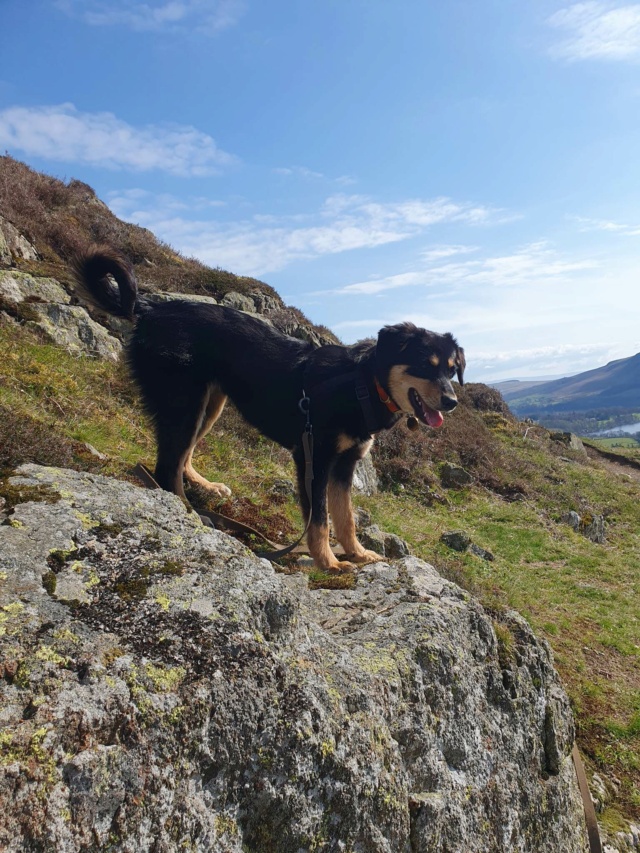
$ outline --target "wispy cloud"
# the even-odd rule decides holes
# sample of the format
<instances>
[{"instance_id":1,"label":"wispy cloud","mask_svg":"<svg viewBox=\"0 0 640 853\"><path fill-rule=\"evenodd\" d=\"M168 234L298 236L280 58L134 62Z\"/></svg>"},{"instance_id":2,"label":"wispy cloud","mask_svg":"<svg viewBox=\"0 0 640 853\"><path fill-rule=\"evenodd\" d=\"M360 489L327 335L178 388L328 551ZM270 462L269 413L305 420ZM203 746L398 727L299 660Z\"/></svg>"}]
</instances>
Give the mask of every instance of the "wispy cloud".
<instances>
[{"instance_id":1,"label":"wispy cloud","mask_svg":"<svg viewBox=\"0 0 640 853\"><path fill-rule=\"evenodd\" d=\"M588 2L575 3L558 11L547 20L552 27L568 32L567 38L552 48L552 55L570 60L606 59L615 60L631 60L640 58L640 4L628 4L624 5L588 0Z\"/></svg>"},{"instance_id":2,"label":"wispy cloud","mask_svg":"<svg viewBox=\"0 0 640 853\"><path fill-rule=\"evenodd\" d=\"M218 148L213 138L193 127L172 124L132 126L108 112L90 113L78 111L72 103L35 107L11 107L0 111L0 148L57 161L87 164L105 168L138 171L158 170L181 176L202 176L215 174L237 161L234 157Z\"/></svg>"},{"instance_id":3,"label":"wispy cloud","mask_svg":"<svg viewBox=\"0 0 640 853\"><path fill-rule=\"evenodd\" d=\"M123 26L136 31L158 32L163 31L174 32L199 32L205 35L213 35L236 24L245 11L245 3L241 0L149 0L143 3L126 0L56 0L55 4L58 9L70 16L78 19L91 26Z\"/></svg>"},{"instance_id":4,"label":"wispy cloud","mask_svg":"<svg viewBox=\"0 0 640 853\"><path fill-rule=\"evenodd\" d=\"M619 222L581 217L572 217L579 224L579 230L587 232L590 231L601 231L620 234L624 236L640 236L640 224L631 225Z\"/></svg>"},{"instance_id":5,"label":"wispy cloud","mask_svg":"<svg viewBox=\"0 0 640 853\"><path fill-rule=\"evenodd\" d=\"M348 186L356 183L356 179L347 175L343 175L336 178L330 178L322 173L303 166L290 166L288 167L277 167L272 169L273 173L286 177L298 178L304 180L318 181L323 180L344 186Z\"/></svg>"},{"instance_id":6,"label":"wispy cloud","mask_svg":"<svg viewBox=\"0 0 640 853\"><path fill-rule=\"evenodd\" d=\"M491 222L493 211L487 207L457 202L444 198L429 200L415 199L401 202L379 203L366 196L337 194L328 198L318 212L293 217L257 216L235 222L175 216L172 210L148 198L143 205L135 199L121 195L111 195L110 206L117 215L145 226L182 251L211 264L223 266L242 274L260 275L280 269L295 260L333 254L356 249L372 248L417 236L435 225L454 222L471 225Z\"/></svg>"},{"instance_id":7,"label":"wispy cloud","mask_svg":"<svg viewBox=\"0 0 640 853\"><path fill-rule=\"evenodd\" d=\"M523 247L511 254L438 264L430 263L440 259L437 249L424 253L423 259L427 261L426 265L416 270L347 285L331 292L346 295L372 295L402 287L432 287L446 285L490 285L496 287L513 287L525 285L535 285L541 282L559 281L571 274L596 268L597 264L590 259L572 259L564 258L545 242L537 242ZM466 253L474 249L464 247L447 247L449 255Z\"/></svg>"}]
</instances>

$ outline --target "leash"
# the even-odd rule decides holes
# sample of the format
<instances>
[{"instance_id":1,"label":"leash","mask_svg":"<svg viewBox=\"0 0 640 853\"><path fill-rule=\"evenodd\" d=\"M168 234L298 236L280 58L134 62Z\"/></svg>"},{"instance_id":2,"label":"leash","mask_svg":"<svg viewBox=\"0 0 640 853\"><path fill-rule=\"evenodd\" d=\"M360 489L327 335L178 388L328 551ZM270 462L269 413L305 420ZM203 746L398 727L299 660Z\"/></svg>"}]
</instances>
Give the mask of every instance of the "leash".
<instances>
[{"instance_id":1,"label":"leash","mask_svg":"<svg viewBox=\"0 0 640 853\"><path fill-rule=\"evenodd\" d=\"M257 556L272 560L278 559L292 553L300 544L302 540L306 535L312 520L313 503L312 499L313 465L313 433L310 415L310 399L303 390L301 399L297 405L306 418L305 430L302 436L302 443L305 461L305 478L304 482L306 495L309 503L309 511L303 532L295 542L288 546L272 551L256 551Z\"/></svg>"},{"instance_id":2,"label":"leash","mask_svg":"<svg viewBox=\"0 0 640 853\"><path fill-rule=\"evenodd\" d=\"M591 796L584 766L576 743L574 742L572 753L572 757L578 781L579 788L582 798L589 844L590 853L603 853L595 809Z\"/></svg>"}]
</instances>

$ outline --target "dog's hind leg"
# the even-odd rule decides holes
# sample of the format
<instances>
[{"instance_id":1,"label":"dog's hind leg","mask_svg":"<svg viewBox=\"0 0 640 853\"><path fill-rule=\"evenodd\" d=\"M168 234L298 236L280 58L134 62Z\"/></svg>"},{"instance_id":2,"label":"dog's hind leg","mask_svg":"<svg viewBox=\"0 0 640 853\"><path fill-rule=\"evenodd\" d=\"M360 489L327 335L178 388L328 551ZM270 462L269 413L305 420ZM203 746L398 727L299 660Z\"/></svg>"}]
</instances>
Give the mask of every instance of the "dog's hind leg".
<instances>
[{"instance_id":1,"label":"dog's hind leg","mask_svg":"<svg viewBox=\"0 0 640 853\"><path fill-rule=\"evenodd\" d=\"M184 498L183 471L191 448L201 427L208 397L208 390L206 385L189 381L183 378L165 374L163 384L158 383L143 388L145 407L153 419L157 444L157 455L155 473L155 479L161 487Z\"/></svg>"},{"instance_id":2,"label":"dog's hind leg","mask_svg":"<svg viewBox=\"0 0 640 853\"><path fill-rule=\"evenodd\" d=\"M348 559L358 563L366 563L384 560L382 556L373 551L365 549L357 539L351 499L351 488L355 467L362 454L361 448L357 445L338 456L331 470L328 486L328 499L329 509L336 537L345 550Z\"/></svg>"},{"instance_id":3,"label":"dog's hind leg","mask_svg":"<svg viewBox=\"0 0 640 853\"><path fill-rule=\"evenodd\" d=\"M218 496L223 497L231 495L231 490L224 484L211 482L198 473L193 467L192 460L194 450L198 442L207 435L221 414L227 399L226 395L216 385L210 385L204 403L200 426L190 447L184 465L184 474L188 482L206 489Z\"/></svg>"}]
</instances>

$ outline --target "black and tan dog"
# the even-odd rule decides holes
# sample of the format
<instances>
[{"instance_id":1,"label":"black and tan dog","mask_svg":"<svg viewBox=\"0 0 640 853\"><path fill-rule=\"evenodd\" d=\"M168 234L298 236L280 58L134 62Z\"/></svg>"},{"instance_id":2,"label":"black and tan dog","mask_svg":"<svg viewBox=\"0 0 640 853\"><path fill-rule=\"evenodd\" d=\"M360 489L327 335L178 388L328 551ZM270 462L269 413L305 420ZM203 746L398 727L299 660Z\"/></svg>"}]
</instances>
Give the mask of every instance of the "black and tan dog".
<instances>
[{"instance_id":1,"label":"black and tan dog","mask_svg":"<svg viewBox=\"0 0 640 853\"><path fill-rule=\"evenodd\" d=\"M106 312L135 321L135 329L128 347L128 363L155 428L157 447L156 480L163 488L184 497L183 477L221 496L231 493L222 483L210 483L195 471L191 460L196 443L210 431L229 397L246 420L265 435L291 451L297 467L301 508L307 518L310 504L304 486L305 464L302 440L307 416L298 404L306 394L314 438L312 500L312 515L307 537L309 551L318 567L326 569L352 569L352 563L338 560L330 549L328 519L330 513L336 537L351 561L364 564L381 558L365 548L356 539L350 492L355 465L369 451L374 433L391 427L407 412L433 428L442 425L442 410L451 411L458 403L450 380L456 375L462 385L465 354L450 333L442 335L405 323L383 327L376 338L350 346L330 345L320 347L283 335L261 319L230 308L184 300L151 305L140 295L131 265L112 250L97 248L76 259L75 274L81 294Z\"/></svg>"}]
</instances>

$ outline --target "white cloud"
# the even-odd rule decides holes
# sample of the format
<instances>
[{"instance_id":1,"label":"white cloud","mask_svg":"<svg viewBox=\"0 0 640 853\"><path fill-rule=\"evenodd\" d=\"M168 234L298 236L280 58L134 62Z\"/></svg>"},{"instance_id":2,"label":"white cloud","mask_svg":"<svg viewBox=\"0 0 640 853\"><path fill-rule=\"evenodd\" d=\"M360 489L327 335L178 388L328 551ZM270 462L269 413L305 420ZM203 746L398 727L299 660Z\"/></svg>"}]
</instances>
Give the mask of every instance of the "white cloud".
<instances>
[{"instance_id":1,"label":"white cloud","mask_svg":"<svg viewBox=\"0 0 640 853\"><path fill-rule=\"evenodd\" d=\"M105 168L138 171L158 170L181 176L202 176L215 174L237 161L234 157L218 148L213 138L193 127L173 124L132 126L108 112L82 113L72 103L35 107L11 107L0 111L0 148L57 161L87 164Z\"/></svg>"},{"instance_id":2,"label":"white cloud","mask_svg":"<svg viewBox=\"0 0 640 853\"><path fill-rule=\"evenodd\" d=\"M632 225L611 221L581 217L572 217L579 225L581 231L601 231L620 234L624 236L640 236L640 225Z\"/></svg>"},{"instance_id":3,"label":"white cloud","mask_svg":"<svg viewBox=\"0 0 640 853\"><path fill-rule=\"evenodd\" d=\"M276 174L289 177L297 177L305 179L321 179L325 177L321 172L314 171L306 167L296 166L290 167L278 167L271 170Z\"/></svg>"},{"instance_id":4,"label":"white cloud","mask_svg":"<svg viewBox=\"0 0 640 853\"><path fill-rule=\"evenodd\" d=\"M478 251L478 248L473 246L453 245L443 245L432 247L421 253L421 257L424 261L429 262L436 261L461 254L466 254Z\"/></svg>"},{"instance_id":5,"label":"white cloud","mask_svg":"<svg viewBox=\"0 0 640 853\"><path fill-rule=\"evenodd\" d=\"M347 175L343 175L336 178L330 178L322 173L303 166L291 166L289 167L277 167L272 169L272 173L287 177L294 177L299 179L316 181L323 180L329 183L336 184L343 186L348 186L356 183L356 179Z\"/></svg>"},{"instance_id":6,"label":"white cloud","mask_svg":"<svg viewBox=\"0 0 640 853\"><path fill-rule=\"evenodd\" d=\"M196 31L206 35L213 35L236 24L244 12L246 4L241 0L149 0L143 3L126 0L56 0L55 5L66 14L79 19L92 26L123 26L138 31L161 32L189 32Z\"/></svg>"},{"instance_id":7,"label":"white cloud","mask_svg":"<svg viewBox=\"0 0 640 853\"><path fill-rule=\"evenodd\" d=\"M551 48L553 55L570 60L604 59L619 60L627 60L640 58L640 4L616 5L595 0L586 2L576 3L558 11L548 19L548 23L555 28L568 31L568 38Z\"/></svg>"},{"instance_id":8,"label":"white cloud","mask_svg":"<svg viewBox=\"0 0 640 853\"><path fill-rule=\"evenodd\" d=\"M346 295L372 295L403 287L432 287L446 285L490 285L494 287L514 287L559 281L575 273L596 268L597 264L590 259L568 259L560 256L543 241L525 246L511 254L437 265L428 262L444 257L474 250L469 247L447 247L450 252L439 255L437 249L423 254L423 259L427 261L427 265L417 270L350 284L331 292Z\"/></svg>"},{"instance_id":9,"label":"white cloud","mask_svg":"<svg viewBox=\"0 0 640 853\"><path fill-rule=\"evenodd\" d=\"M328 198L318 212L304 216L280 217L260 215L234 222L224 222L207 219L191 219L174 215L175 211L151 198L143 205L135 199L121 195L111 196L110 206L117 215L149 228L176 248L209 264L222 266L244 275L261 275L281 269L293 261L357 249L370 248L404 240L421 234L431 226L442 223L458 222L473 225L491 221L492 211L488 208L441 198L433 200L414 200L382 204L365 196L338 194Z\"/></svg>"},{"instance_id":10,"label":"white cloud","mask_svg":"<svg viewBox=\"0 0 640 853\"><path fill-rule=\"evenodd\" d=\"M553 345L523 349L484 351L480 350L473 352L473 358L482 377L482 381L496 382L511 378L525 379L535 377L545 378L549 377L572 376L603 365L616 358L627 356L629 352L619 353L611 343L599 342L590 344L573 344Z\"/></svg>"}]
</instances>

